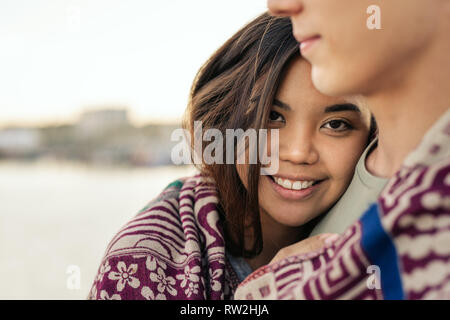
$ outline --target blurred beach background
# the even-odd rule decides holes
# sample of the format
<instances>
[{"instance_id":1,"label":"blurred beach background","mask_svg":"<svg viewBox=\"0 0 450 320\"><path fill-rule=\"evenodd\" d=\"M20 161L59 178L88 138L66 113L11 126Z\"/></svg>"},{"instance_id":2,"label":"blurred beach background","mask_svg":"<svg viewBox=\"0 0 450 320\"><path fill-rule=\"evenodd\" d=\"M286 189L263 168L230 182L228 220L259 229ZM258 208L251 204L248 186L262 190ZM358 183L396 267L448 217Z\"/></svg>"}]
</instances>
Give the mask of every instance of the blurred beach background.
<instances>
[{"instance_id":1,"label":"blurred beach background","mask_svg":"<svg viewBox=\"0 0 450 320\"><path fill-rule=\"evenodd\" d=\"M191 84L199 68L216 49L245 24L266 10L266 0L169 0L165 1L143 0L4 0L0 2L0 121L0 275L0 299L85 299L95 276L108 242L119 229L173 180L195 173L193 166L173 166L170 155L175 142L170 140L171 132L180 127Z\"/></svg>"}]
</instances>

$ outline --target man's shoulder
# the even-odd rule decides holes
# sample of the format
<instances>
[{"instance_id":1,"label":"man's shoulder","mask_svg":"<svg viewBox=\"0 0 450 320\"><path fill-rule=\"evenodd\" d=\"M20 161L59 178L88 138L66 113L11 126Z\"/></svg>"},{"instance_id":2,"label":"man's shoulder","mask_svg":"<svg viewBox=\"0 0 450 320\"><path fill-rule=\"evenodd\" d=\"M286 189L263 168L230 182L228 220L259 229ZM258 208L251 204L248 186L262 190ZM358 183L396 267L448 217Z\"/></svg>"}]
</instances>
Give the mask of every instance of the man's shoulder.
<instances>
[{"instance_id":1,"label":"man's shoulder","mask_svg":"<svg viewBox=\"0 0 450 320\"><path fill-rule=\"evenodd\" d=\"M392 211L398 212L419 211L450 210L450 157L447 157L428 165L418 165L412 168L405 167L398 171L396 175L388 182L379 199L383 207L383 212L386 213Z\"/></svg>"},{"instance_id":2,"label":"man's shoulder","mask_svg":"<svg viewBox=\"0 0 450 320\"><path fill-rule=\"evenodd\" d=\"M394 212L393 219L398 219L394 216L399 216L409 212L426 212L438 210L450 211L449 201L450 193L450 109L436 122L423 138L421 142L415 150L411 152L405 160L401 168L394 177L390 179L380 198L384 214Z\"/></svg>"},{"instance_id":3,"label":"man's shoulder","mask_svg":"<svg viewBox=\"0 0 450 320\"><path fill-rule=\"evenodd\" d=\"M450 158L447 157L428 165L417 166L413 168L404 168L391 180L379 199L381 223L394 244L401 267L401 279L407 299L441 298L445 296L445 288L448 284L448 263L450 256L450 252L448 244L450 240L449 228L450 224Z\"/></svg>"}]
</instances>

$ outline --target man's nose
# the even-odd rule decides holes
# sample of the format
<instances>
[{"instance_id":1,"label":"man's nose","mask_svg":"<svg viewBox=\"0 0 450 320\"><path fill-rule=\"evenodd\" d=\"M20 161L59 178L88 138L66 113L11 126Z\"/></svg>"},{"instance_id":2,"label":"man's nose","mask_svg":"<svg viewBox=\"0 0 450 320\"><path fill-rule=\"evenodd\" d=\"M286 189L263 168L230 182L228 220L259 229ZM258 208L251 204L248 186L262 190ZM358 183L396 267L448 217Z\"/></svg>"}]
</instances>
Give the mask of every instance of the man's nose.
<instances>
[{"instance_id":1,"label":"man's nose","mask_svg":"<svg viewBox=\"0 0 450 320\"><path fill-rule=\"evenodd\" d=\"M303 9L303 0L268 0L267 3L268 8L270 13L271 14L275 16L291 16L300 13Z\"/></svg>"}]
</instances>

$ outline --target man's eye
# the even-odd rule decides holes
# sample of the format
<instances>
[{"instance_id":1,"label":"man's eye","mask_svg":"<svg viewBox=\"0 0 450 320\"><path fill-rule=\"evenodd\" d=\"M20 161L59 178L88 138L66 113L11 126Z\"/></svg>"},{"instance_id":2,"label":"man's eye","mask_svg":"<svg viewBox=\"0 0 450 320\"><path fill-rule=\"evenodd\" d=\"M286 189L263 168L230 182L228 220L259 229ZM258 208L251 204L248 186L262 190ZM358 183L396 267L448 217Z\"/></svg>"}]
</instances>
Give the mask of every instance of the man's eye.
<instances>
[{"instance_id":1,"label":"man's eye","mask_svg":"<svg viewBox=\"0 0 450 320\"><path fill-rule=\"evenodd\" d=\"M341 120L331 120L324 125L325 128L330 129L336 131L343 131L347 130L352 129L352 127L348 122Z\"/></svg>"},{"instance_id":2,"label":"man's eye","mask_svg":"<svg viewBox=\"0 0 450 320\"><path fill-rule=\"evenodd\" d=\"M279 113L275 111L271 111L269 115L269 120L272 121L280 122L284 122L284 120L283 116Z\"/></svg>"}]
</instances>

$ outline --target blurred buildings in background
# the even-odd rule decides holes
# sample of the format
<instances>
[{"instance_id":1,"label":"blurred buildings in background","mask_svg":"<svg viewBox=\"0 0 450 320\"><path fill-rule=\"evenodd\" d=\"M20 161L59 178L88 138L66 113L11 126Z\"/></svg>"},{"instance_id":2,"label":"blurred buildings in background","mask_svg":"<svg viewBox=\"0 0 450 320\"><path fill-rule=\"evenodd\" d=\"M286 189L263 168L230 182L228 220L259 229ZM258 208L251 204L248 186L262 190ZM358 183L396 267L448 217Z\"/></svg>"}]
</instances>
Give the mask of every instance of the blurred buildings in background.
<instances>
[{"instance_id":1,"label":"blurred buildings in background","mask_svg":"<svg viewBox=\"0 0 450 320\"><path fill-rule=\"evenodd\" d=\"M36 128L28 128L12 127L0 129L0 160L7 159L33 161L40 160L56 160L75 161L95 165L113 165L146 166L168 165L173 164L171 160L171 151L176 142L169 140L174 129L180 128L181 124L152 124L136 127L129 121L127 108L105 108L105 109L85 111L80 116L77 122L73 124L49 126Z\"/></svg>"}]
</instances>

